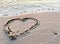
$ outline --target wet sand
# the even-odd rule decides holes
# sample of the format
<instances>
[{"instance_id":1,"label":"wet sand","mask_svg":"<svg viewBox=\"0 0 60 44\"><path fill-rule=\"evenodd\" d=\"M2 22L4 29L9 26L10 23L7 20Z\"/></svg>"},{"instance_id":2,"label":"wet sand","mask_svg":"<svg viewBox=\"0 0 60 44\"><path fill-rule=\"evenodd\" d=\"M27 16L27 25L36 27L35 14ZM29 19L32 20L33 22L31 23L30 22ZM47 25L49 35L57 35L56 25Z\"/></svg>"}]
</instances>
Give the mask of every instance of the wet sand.
<instances>
[{"instance_id":1,"label":"wet sand","mask_svg":"<svg viewBox=\"0 0 60 44\"><path fill-rule=\"evenodd\" d=\"M33 13L33 14L24 14L24 15L20 15L20 16L11 16L11 17L0 17L0 44L39 44L42 43L45 44L45 42L47 42L50 41L51 39L54 38L54 35L53 32L57 32L60 33L60 12L48 12L48 13ZM25 36L22 37L18 37L17 40L11 41L7 36L5 33L2 28L3 28L3 25L9 20L13 18L24 18L24 17L33 17L37 19L40 21L40 25L37 28L36 27L34 31L31 31L31 33ZM21 31L22 28L22 31L25 30L25 27L27 30L28 28L26 28L26 27L28 27L28 24L30 27L31 23L33 24L34 22L33 21L28 21L28 23L26 22L26 24L23 23L24 25L22 25L22 23L20 25L18 23L17 24L13 24L13 26L16 26L15 28L12 27L13 29L19 29ZM60 44L60 40L59 40L59 43L56 42L56 40L54 40L54 42L51 41L50 43L47 44ZM24 27L23 29L22 27ZM59 39L59 37L58 38ZM17 24L18 24L18 25ZM17 26L16 25L17 25ZM16 27L17 27L17 28ZM55 42L56 42L56 43Z\"/></svg>"}]
</instances>

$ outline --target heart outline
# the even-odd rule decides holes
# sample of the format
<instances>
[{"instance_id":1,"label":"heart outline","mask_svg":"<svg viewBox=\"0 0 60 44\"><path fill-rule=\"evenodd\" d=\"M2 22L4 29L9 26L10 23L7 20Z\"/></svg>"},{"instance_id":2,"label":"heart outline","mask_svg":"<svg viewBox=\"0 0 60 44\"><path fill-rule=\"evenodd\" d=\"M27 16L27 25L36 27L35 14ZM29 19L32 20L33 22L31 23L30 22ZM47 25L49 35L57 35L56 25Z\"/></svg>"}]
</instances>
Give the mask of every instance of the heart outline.
<instances>
[{"instance_id":1,"label":"heart outline","mask_svg":"<svg viewBox=\"0 0 60 44\"><path fill-rule=\"evenodd\" d=\"M38 20L35 18L27 17L29 18L25 18L19 19L21 18L15 18L8 21L4 26L8 28L8 31L4 30L7 32L10 32L8 33L6 34L10 34L11 31L12 32L10 28L8 27L7 27L9 23L10 23L16 20L21 20L19 21L25 22L25 21L30 19L35 21L36 23L32 26L28 29L30 30L26 30L22 33L20 33L20 35L28 33L28 31L34 29L40 24ZM13 36L13 39L12 39L11 35L10 37L13 41L14 40L17 38ZM15 36L16 36L16 35L15 34Z\"/></svg>"}]
</instances>

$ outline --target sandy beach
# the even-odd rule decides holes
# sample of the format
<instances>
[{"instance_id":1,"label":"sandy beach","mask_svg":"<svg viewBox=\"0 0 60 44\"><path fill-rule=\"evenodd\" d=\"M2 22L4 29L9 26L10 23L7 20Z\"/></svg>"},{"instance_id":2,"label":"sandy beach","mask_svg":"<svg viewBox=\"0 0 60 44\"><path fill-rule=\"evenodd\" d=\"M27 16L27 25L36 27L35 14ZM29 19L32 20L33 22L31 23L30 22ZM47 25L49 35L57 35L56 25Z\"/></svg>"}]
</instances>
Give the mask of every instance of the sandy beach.
<instances>
[{"instance_id":1,"label":"sandy beach","mask_svg":"<svg viewBox=\"0 0 60 44\"><path fill-rule=\"evenodd\" d=\"M60 36L57 36L57 38L56 39L53 39L55 36L53 32L57 32L57 33L60 33L60 12L32 13L31 14L23 14L23 15L18 15L18 16L10 16L10 17L0 17L0 44L60 44L60 40L59 39L60 39ZM9 21L10 19L14 19L14 18L24 18L24 17L31 17L31 18L35 18L38 19L38 21L40 21L40 25L32 31L31 31L31 33L29 33L28 35L22 37L19 37L16 40L13 41L10 40L7 35L5 34L5 32L3 31L3 26L7 21ZM31 26L32 24L34 24L34 21L32 21L30 20L24 23L19 23L19 22L16 22L15 24L14 23L11 25L13 29L17 30L18 29L19 31L22 31L26 29L29 29L27 27ZM53 41L50 41L51 40L53 39ZM49 42L49 43L46 43L46 42ZM22 25L22 24L24 24ZM13 27L14 27L14 28ZM49 41L50 41L50 42Z\"/></svg>"}]
</instances>

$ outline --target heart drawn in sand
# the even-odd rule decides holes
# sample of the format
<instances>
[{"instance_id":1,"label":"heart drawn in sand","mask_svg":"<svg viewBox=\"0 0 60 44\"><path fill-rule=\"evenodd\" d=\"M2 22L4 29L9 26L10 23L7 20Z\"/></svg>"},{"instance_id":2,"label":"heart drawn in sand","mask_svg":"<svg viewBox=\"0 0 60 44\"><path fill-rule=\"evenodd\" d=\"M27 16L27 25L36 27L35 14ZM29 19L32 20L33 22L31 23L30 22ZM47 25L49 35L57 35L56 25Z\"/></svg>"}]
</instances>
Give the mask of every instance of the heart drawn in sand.
<instances>
[{"instance_id":1,"label":"heart drawn in sand","mask_svg":"<svg viewBox=\"0 0 60 44\"><path fill-rule=\"evenodd\" d=\"M18 18L12 19L8 21L5 25L5 27L9 28L6 30L5 30L10 38L13 39L14 39L18 36L20 35L24 35L28 33L30 30L34 29L40 24L36 18L32 18L28 17L30 18L21 18L23 19Z\"/></svg>"}]
</instances>

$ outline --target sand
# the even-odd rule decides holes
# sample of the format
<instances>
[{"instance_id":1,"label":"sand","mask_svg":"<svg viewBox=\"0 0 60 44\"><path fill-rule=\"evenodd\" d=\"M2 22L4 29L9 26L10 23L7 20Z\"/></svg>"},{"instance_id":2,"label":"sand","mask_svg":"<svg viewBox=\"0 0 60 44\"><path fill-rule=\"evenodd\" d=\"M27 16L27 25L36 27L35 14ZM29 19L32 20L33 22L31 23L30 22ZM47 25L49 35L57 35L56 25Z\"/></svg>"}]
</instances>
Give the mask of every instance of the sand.
<instances>
[{"instance_id":1,"label":"sand","mask_svg":"<svg viewBox=\"0 0 60 44\"><path fill-rule=\"evenodd\" d=\"M31 14L23 14L23 15L19 15L20 16L0 17L0 44L60 44L60 40L59 40L60 36L57 36L57 38L55 39L54 38L56 35L54 35L54 32L60 33L60 12L32 13ZM39 20L38 21L40 21L40 25L36 28L33 30L29 34L22 37L19 37L15 40L13 41L8 38L8 36L5 34L5 32L3 31L3 25L9 20L13 18L24 18L24 17L33 17ZM27 27L30 25L31 26L31 23L33 24L34 22L33 21L28 21L28 23L21 23L21 24L19 22L15 24L13 23L13 26L16 26L15 28L11 27L16 30L16 29L19 29L20 32L21 30L24 31L25 29L29 29ZM23 26L22 24L24 24ZM51 41L51 40L53 40ZM20 24L20 25L19 25ZM12 26L12 25L11 25ZM48 42L48 43L47 42Z\"/></svg>"}]
</instances>

